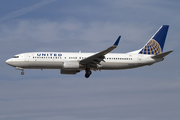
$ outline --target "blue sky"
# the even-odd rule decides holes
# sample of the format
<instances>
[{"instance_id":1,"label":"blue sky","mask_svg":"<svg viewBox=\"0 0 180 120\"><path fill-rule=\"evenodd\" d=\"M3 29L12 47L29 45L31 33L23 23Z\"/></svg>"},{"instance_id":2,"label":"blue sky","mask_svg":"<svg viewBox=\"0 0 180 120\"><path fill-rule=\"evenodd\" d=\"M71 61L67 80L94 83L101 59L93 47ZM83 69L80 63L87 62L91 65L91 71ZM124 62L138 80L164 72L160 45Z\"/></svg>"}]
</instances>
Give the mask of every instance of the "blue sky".
<instances>
[{"instance_id":1,"label":"blue sky","mask_svg":"<svg viewBox=\"0 0 180 120\"><path fill-rule=\"evenodd\" d=\"M176 120L180 118L180 95L179 97L180 87L179 62L180 26L179 21L180 1L176 0L165 0L161 1L153 0L110 0L75 0L30 0L32 1L24 0L1 0L0 15L0 63L1 67L0 78L0 120L56 120L62 119L65 120L120 120L170 120ZM74 76L61 75L59 70L25 70L25 75L21 76L19 71L5 64L5 60L16 54L25 52L48 51L79 52L77 51L88 52L97 52L103 50L112 45L120 34L122 37L119 46L112 52L129 52L141 48L147 42L160 26L165 24L170 25L164 49L164 51L173 50L175 51L167 56L163 62L157 63L151 66L127 70L93 72L92 76L88 79L84 79L84 71Z\"/></svg>"}]
</instances>

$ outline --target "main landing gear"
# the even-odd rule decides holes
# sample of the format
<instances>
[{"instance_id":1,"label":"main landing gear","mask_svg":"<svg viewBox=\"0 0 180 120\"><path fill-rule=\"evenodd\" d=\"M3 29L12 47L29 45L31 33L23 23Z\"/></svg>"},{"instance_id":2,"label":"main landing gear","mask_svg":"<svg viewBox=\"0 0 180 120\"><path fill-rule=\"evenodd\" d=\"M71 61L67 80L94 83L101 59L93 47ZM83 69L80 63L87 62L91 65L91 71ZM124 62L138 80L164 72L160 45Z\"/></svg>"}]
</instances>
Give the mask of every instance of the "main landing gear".
<instances>
[{"instance_id":1,"label":"main landing gear","mask_svg":"<svg viewBox=\"0 0 180 120\"><path fill-rule=\"evenodd\" d=\"M86 68L85 72L86 70L85 77L88 78L89 78L89 77L92 73L93 72L89 69L91 68Z\"/></svg>"}]
</instances>

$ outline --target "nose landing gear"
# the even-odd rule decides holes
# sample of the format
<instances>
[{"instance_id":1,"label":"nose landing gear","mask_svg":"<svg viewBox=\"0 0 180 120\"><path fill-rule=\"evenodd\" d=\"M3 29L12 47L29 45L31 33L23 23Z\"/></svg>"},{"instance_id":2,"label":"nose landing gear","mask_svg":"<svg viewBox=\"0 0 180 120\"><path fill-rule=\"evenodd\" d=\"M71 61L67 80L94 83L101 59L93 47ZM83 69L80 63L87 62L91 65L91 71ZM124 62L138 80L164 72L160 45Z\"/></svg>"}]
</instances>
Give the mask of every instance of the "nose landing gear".
<instances>
[{"instance_id":1,"label":"nose landing gear","mask_svg":"<svg viewBox=\"0 0 180 120\"><path fill-rule=\"evenodd\" d=\"M24 75L24 71L23 72L22 70L21 75Z\"/></svg>"},{"instance_id":2,"label":"nose landing gear","mask_svg":"<svg viewBox=\"0 0 180 120\"><path fill-rule=\"evenodd\" d=\"M24 69L20 67L16 67L17 70L22 70L21 75L24 75Z\"/></svg>"}]
</instances>

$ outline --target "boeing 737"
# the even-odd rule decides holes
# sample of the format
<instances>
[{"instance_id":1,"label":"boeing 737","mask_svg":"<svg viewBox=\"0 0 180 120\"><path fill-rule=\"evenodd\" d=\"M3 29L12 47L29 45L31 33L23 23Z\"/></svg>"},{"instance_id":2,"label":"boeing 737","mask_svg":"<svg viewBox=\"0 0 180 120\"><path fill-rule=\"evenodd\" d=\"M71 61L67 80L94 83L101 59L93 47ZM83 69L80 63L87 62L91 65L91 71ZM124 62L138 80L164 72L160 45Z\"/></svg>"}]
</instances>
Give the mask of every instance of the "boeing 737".
<instances>
[{"instance_id":1,"label":"boeing 737","mask_svg":"<svg viewBox=\"0 0 180 120\"><path fill-rule=\"evenodd\" d=\"M22 70L21 74L24 75L24 69L60 69L60 73L63 74L75 74L81 71L85 70L85 77L88 78L92 74L92 70L96 71L101 70L114 70L127 69L145 66L147 65L151 65L157 62L163 61L165 56L174 51L171 51L163 52L164 45L166 38L169 26L170 25L162 25L158 30L145 45L144 47L138 50L126 53L108 53L110 52L117 47L120 40L121 36L118 37L114 44L110 47L100 52L95 53L69 52L34 52L18 54L11 58L7 60L6 61L7 64L14 67L18 70Z\"/></svg>"}]
</instances>

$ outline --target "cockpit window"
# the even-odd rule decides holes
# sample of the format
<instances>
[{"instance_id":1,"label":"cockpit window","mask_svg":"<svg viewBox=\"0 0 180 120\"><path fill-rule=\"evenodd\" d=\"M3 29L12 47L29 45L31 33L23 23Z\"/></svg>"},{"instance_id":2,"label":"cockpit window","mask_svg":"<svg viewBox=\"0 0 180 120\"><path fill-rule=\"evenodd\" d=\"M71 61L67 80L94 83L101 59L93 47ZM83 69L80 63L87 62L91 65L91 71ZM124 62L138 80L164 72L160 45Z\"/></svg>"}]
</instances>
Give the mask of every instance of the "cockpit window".
<instances>
[{"instance_id":1,"label":"cockpit window","mask_svg":"<svg viewBox=\"0 0 180 120\"><path fill-rule=\"evenodd\" d=\"M19 58L19 56L13 56L13 58Z\"/></svg>"}]
</instances>

